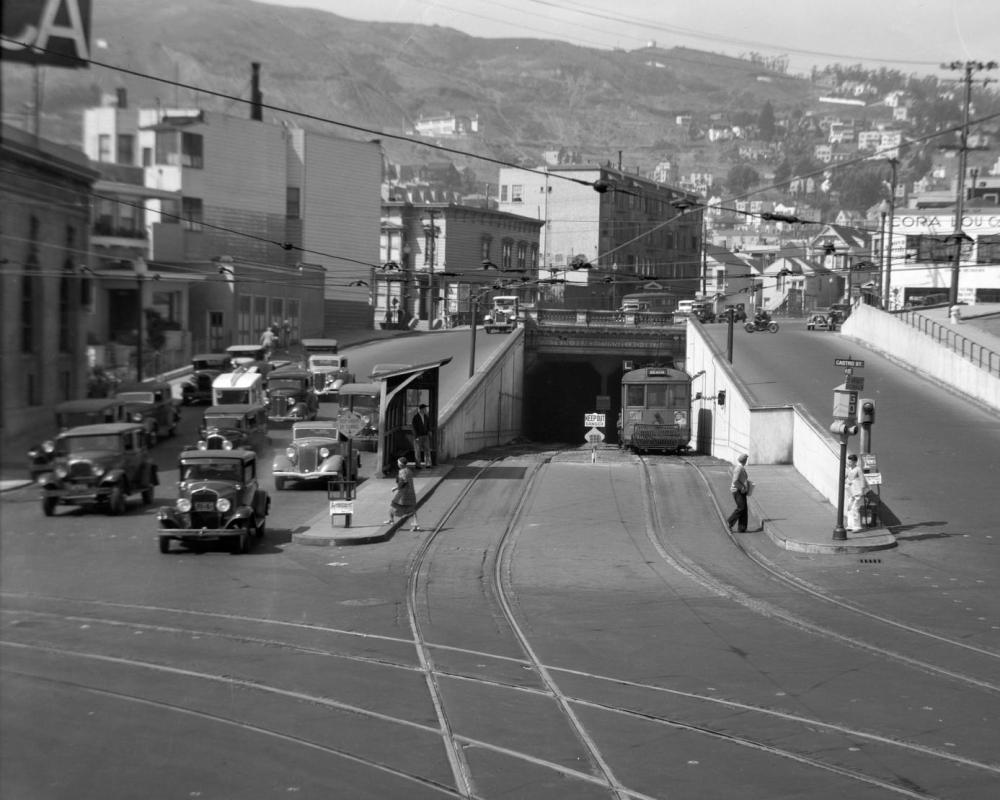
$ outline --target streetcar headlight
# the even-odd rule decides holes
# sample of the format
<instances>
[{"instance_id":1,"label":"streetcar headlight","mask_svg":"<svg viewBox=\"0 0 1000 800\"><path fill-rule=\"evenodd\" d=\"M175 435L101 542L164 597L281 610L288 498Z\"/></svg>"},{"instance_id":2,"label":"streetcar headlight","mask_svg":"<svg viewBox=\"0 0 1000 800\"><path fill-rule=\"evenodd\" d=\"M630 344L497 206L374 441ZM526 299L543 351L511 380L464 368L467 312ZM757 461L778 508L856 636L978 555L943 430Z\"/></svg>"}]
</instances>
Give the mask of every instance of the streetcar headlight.
<instances>
[{"instance_id":1,"label":"streetcar headlight","mask_svg":"<svg viewBox=\"0 0 1000 800\"><path fill-rule=\"evenodd\" d=\"M191 502L189 498L179 498L176 502L176 507L178 511L182 513L186 513L190 512L192 506Z\"/></svg>"},{"instance_id":2,"label":"streetcar headlight","mask_svg":"<svg viewBox=\"0 0 1000 800\"><path fill-rule=\"evenodd\" d=\"M232 504L230 500L226 498L219 498L216 502L215 506L218 511L224 513L230 510Z\"/></svg>"}]
</instances>

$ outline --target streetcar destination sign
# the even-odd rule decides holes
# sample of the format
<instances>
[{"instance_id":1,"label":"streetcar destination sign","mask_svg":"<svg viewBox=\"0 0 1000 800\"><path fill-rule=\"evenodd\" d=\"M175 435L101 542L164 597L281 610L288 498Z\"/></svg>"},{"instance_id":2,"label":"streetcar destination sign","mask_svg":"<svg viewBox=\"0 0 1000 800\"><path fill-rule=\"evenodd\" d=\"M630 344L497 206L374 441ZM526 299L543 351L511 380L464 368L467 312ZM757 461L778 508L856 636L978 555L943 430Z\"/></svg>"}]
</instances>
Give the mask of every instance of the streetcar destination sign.
<instances>
[{"instance_id":1,"label":"streetcar destination sign","mask_svg":"<svg viewBox=\"0 0 1000 800\"><path fill-rule=\"evenodd\" d=\"M855 359L843 358L837 358L834 362L835 366L848 367L856 367L861 368L865 366L864 361Z\"/></svg>"}]
</instances>

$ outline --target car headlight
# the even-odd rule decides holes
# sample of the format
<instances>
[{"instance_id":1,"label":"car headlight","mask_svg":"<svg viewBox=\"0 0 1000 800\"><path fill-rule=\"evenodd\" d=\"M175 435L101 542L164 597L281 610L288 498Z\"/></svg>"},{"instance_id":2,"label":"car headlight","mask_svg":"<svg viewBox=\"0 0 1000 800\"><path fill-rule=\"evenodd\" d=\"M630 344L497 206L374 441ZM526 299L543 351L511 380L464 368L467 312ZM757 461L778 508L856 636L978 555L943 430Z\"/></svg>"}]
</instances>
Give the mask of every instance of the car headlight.
<instances>
[{"instance_id":1,"label":"car headlight","mask_svg":"<svg viewBox=\"0 0 1000 800\"><path fill-rule=\"evenodd\" d=\"M226 498L219 498L216 502L215 506L218 511L224 513L229 511L232 506L232 504L230 500Z\"/></svg>"},{"instance_id":2,"label":"car headlight","mask_svg":"<svg viewBox=\"0 0 1000 800\"><path fill-rule=\"evenodd\" d=\"M197 449L202 450L208 450L208 444L206 440L203 439L198 441L197 445Z\"/></svg>"},{"instance_id":3,"label":"car headlight","mask_svg":"<svg viewBox=\"0 0 1000 800\"><path fill-rule=\"evenodd\" d=\"M56 476L60 479L66 478L68 474L68 470L63 466L59 466L56 470Z\"/></svg>"},{"instance_id":4,"label":"car headlight","mask_svg":"<svg viewBox=\"0 0 1000 800\"><path fill-rule=\"evenodd\" d=\"M222 449L229 450L233 449L233 442L227 439L224 439L222 445Z\"/></svg>"},{"instance_id":5,"label":"car headlight","mask_svg":"<svg viewBox=\"0 0 1000 800\"><path fill-rule=\"evenodd\" d=\"M106 473L107 468L101 465L93 465L93 473L96 477L100 477Z\"/></svg>"},{"instance_id":6,"label":"car headlight","mask_svg":"<svg viewBox=\"0 0 1000 800\"><path fill-rule=\"evenodd\" d=\"M321 447L319 450L319 454L322 459L326 459L330 456L330 452L329 448L325 447Z\"/></svg>"},{"instance_id":7,"label":"car headlight","mask_svg":"<svg viewBox=\"0 0 1000 800\"><path fill-rule=\"evenodd\" d=\"M50 455L54 453L55 447L55 443L50 440L46 440L42 445L42 449L45 453Z\"/></svg>"},{"instance_id":8,"label":"car headlight","mask_svg":"<svg viewBox=\"0 0 1000 800\"><path fill-rule=\"evenodd\" d=\"M182 513L186 513L190 512L192 506L191 502L189 498L179 498L176 502L176 507L178 511Z\"/></svg>"},{"instance_id":9,"label":"car headlight","mask_svg":"<svg viewBox=\"0 0 1000 800\"><path fill-rule=\"evenodd\" d=\"M294 447L288 447L285 452L287 457L294 462L296 459L296 451Z\"/></svg>"}]
</instances>

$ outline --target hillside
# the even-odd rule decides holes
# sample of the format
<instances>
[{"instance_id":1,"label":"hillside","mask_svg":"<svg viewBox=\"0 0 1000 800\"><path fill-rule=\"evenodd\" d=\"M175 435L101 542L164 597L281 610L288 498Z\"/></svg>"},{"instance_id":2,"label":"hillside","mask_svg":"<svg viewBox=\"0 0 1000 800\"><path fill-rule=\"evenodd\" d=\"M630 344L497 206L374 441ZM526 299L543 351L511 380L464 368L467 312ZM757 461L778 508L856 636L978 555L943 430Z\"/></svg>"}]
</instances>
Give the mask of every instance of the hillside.
<instances>
[{"instance_id":1,"label":"hillside","mask_svg":"<svg viewBox=\"0 0 1000 800\"><path fill-rule=\"evenodd\" d=\"M251 61L259 61L265 103L400 136L417 117L448 112L480 116L481 136L447 141L450 147L509 161L537 163L543 150L567 146L589 160L616 161L621 150L624 165L647 169L687 140L687 129L674 124L678 113L759 112L766 100L777 110L812 107L818 92L806 81L768 72L738 59L684 48L605 51L534 39L479 39L442 27L358 22L315 10L269 6L248 0L94 0L93 41L108 43L94 49L94 60L248 99ZM128 89L130 105L196 104L237 114L248 113L246 106L93 65L90 70L44 70L43 136L79 145L81 110L121 86ZM19 123L33 94L30 69L8 63L3 78L5 121ZM384 139L387 154L394 161L428 161L442 158L432 149ZM301 126L347 136L370 136L334 125L300 119ZM483 176L494 168L479 160L467 164Z\"/></svg>"}]
</instances>

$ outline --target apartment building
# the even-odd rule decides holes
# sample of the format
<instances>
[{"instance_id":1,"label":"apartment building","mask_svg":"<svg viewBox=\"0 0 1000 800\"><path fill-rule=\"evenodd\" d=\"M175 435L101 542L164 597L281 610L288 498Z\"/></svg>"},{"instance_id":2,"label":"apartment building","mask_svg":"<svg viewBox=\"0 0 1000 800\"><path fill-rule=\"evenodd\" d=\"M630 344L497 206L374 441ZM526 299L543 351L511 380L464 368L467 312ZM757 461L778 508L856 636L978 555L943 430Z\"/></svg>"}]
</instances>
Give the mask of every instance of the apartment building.
<instances>
[{"instance_id":1,"label":"apartment building","mask_svg":"<svg viewBox=\"0 0 1000 800\"><path fill-rule=\"evenodd\" d=\"M544 221L538 277L544 278L565 278L565 303L579 307L615 307L621 296L651 279L677 289L679 293L693 297L699 287L703 214L699 196L607 165L571 165L533 170L504 167L499 170L498 208L502 211Z\"/></svg>"}]
</instances>

